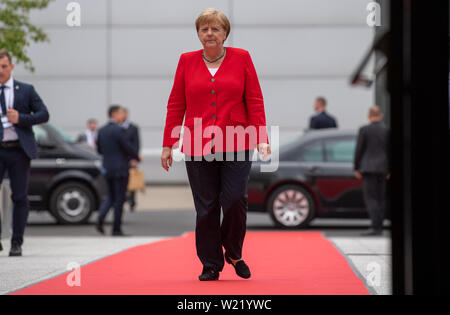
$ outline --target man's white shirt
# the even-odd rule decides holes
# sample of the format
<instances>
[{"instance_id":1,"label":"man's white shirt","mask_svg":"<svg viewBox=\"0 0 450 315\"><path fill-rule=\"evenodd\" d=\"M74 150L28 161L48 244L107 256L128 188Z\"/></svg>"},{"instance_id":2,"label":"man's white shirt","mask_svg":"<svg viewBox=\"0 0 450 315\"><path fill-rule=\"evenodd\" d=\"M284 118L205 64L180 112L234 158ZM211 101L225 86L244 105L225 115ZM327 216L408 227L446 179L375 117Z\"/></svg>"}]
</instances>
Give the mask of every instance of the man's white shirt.
<instances>
[{"instance_id":1,"label":"man's white shirt","mask_svg":"<svg viewBox=\"0 0 450 315\"><path fill-rule=\"evenodd\" d=\"M8 119L6 115L8 113L3 113L0 107L1 117L1 122L3 126L4 132L3 139L0 139L1 142L14 141L18 140L18 136L12 123ZM4 89L6 105L6 109L12 109L14 105L14 80L12 76L5 84L6 88ZM2 93L0 90L0 95Z\"/></svg>"},{"instance_id":2,"label":"man's white shirt","mask_svg":"<svg viewBox=\"0 0 450 315\"><path fill-rule=\"evenodd\" d=\"M97 136L98 136L96 131L94 131L94 132L88 129L85 133L86 137L86 141L89 146L93 148L96 148L97 144Z\"/></svg>"}]
</instances>

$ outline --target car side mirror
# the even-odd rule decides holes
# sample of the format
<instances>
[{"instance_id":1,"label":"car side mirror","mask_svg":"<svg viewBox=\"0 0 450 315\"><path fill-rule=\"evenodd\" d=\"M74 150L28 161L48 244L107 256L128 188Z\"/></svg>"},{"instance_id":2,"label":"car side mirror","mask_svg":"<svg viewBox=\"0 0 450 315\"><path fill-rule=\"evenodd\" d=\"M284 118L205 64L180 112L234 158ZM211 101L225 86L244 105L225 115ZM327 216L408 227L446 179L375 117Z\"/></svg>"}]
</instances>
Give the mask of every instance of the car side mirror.
<instances>
[{"instance_id":1,"label":"car side mirror","mask_svg":"<svg viewBox=\"0 0 450 315\"><path fill-rule=\"evenodd\" d=\"M47 138L43 137L39 137L37 140L37 143L40 148L47 149L52 149L56 148L56 144L52 141Z\"/></svg>"}]
</instances>

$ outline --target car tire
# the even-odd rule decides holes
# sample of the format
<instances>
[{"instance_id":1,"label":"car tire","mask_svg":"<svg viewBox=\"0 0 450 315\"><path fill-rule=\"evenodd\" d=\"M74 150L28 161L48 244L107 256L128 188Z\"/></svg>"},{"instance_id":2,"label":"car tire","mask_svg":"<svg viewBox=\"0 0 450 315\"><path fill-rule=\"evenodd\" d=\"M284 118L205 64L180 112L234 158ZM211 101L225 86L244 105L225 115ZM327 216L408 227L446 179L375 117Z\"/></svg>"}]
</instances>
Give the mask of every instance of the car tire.
<instances>
[{"instance_id":1,"label":"car tire","mask_svg":"<svg viewBox=\"0 0 450 315\"><path fill-rule=\"evenodd\" d=\"M278 188L271 194L267 204L268 209L267 209L270 214L272 220L276 226L288 229L298 229L307 227L311 221L315 216L315 205L310 193L305 189L298 185L285 185Z\"/></svg>"},{"instance_id":2,"label":"car tire","mask_svg":"<svg viewBox=\"0 0 450 315\"><path fill-rule=\"evenodd\" d=\"M95 198L93 192L87 185L77 182L66 182L56 187L56 188L52 193L50 199L50 211L52 215L57 221L60 224L73 225L80 224L84 224L88 222L95 208Z\"/></svg>"}]
</instances>

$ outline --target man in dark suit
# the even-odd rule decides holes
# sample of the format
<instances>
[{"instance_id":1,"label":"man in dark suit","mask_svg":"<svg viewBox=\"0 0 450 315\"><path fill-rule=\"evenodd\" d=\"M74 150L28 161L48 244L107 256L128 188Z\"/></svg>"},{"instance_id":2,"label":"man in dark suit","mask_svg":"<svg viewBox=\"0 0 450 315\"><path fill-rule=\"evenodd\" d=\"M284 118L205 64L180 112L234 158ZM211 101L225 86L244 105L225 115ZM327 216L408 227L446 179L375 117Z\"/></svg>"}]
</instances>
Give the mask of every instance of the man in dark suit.
<instances>
[{"instance_id":1,"label":"man in dark suit","mask_svg":"<svg viewBox=\"0 0 450 315\"><path fill-rule=\"evenodd\" d=\"M140 149L140 136L139 127L131 122L129 119L129 113L128 109L124 109L125 113L125 121L122 125L126 132L126 135L129 142L134 149L139 155ZM136 206L135 192L131 190L128 194L128 200L130 204L130 210L133 212ZM134 160L130 160L130 167L134 168L138 166L138 161Z\"/></svg>"},{"instance_id":2,"label":"man in dark suit","mask_svg":"<svg viewBox=\"0 0 450 315\"><path fill-rule=\"evenodd\" d=\"M11 56L6 50L0 50L0 112L1 116L0 129L0 185L7 171L9 177L14 207L13 212L13 232L11 244L10 256L22 256L22 250L23 238L28 218L29 211L28 188L31 160L37 158L37 145L31 126L44 123L49 120L49 112L32 85L27 84L14 80L11 74L14 68Z\"/></svg>"},{"instance_id":3,"label":"man in dark suit","mask_svg":"<svg viewBox=\"0 0 450 315\"><path fill-rule=\"evenodd\" d=\"M125 107L125 122L121 125L125 130L127 138L129 142L134 149L139 155L140 149L140 138L139 127L132 123L129 119L129 111ZM130 205L130 211L134 211L136 204L135 191L128 191L128 201ZM130 167L137 167L137 160L130 160Z\"/></svg>"},{"instance_id":4,"label":"man in dark suit","mask_svg":"<svg viewBox=\"0 0 450 315\"><path fill-rule=\"evenodd\" d=\"M126 135L129 142L135 151L139 153L141 150L141 142L139 132L139 127L132 123L129 119L129 111L125 107L125 122L121 125L125 130ZM130 211L133 212L136 207L136 191L128 191L128 201L130 204ZM130 163L130 167L134 168L137 167L137 161L131 159Z\"/></svg>"},{"instance_id":5,"label":"man in dark suit","mask_svg":"<svg viewBox=\"0 0 450 315\"><path fill-rule=\"evenodd\" d=\"M134 160L139 161L140 159L137 152L128 142L125 131L120 125L124 122L125 114L123 108L115 105L110 107L108 113L110 120L108 124L99 130L97 146L99 152L103 157L103 166L108 186L108 197L102 205L99 211L98 221L96 227L101 234L104 234L103 223L111 207L114 207L114 224L112 234L114 236L124 236L121 227L124 201L125 203L129 176L129 164L130 160Z\"/></svg>"},{"instance_id":6,"label":"man in dark suit","mask_svg":"<svg viewBox=\"0 0 450 315\"><path fill-rule=\"evenodd\" d=\"M354 165L355 174L356 178L363 180L363 188L365 201L367 210L372 221L372 227L362 235L382 235L383 222L385 214L386 198L386 181L389 177L388 149L389 131L382 121L383 115L379 107L374 105L369 111L369 118L370 124L363 127L359 130L358 140L355 154Z\"/></svg>"},{"instance_id":7,"label":"man in dark suit","mask_svg":"<svg viewBox=\"0 0 450 315\"><path fill-rule=\"evenodd\" d=\"M136 124L132 123L129 119L129 113L128 109L124 108L125 121L122 125L122 126L126 131L127 138L132 146L136 152L140 152L140 137L139 128Z\"/></svg>"},{"instance_id":8,"label":"man in dark suit","mask_svg":"<svg viewBox=\"0 0 450 315\"><path fill-rule=\"evenodd\" d=\"M312 117L311 116L309 128L311 130L324 129L333 128L337 128L338 126L335 118L330 115L326 112L327 100L323 97L318 97L315 101L314 107L317 114Z\"/></svg>"}]
</instances>

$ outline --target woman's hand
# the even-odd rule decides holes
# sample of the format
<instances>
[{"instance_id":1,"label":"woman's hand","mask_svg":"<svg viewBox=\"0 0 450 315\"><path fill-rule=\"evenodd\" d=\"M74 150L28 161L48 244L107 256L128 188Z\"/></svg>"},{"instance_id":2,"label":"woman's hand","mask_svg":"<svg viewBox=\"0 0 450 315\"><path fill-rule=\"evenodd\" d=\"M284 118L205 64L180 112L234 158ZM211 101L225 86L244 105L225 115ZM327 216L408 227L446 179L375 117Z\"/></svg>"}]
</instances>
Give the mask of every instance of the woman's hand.
<instances>
[{"instance_id":1,"label":"woman's hand","mask_svg":"<svg viewBox=\"0 0 450 315\"><path fill-rule=\"evenodd\" d=\"M363 178L362 174L358 171L355 171L354 173L356 178L359 180L362 180Z\"/></svg>"},{"instance_id":2,"label":"woman's hand","mask_svg":"<svg viewBox=\"0 0 450 315\"><path fill-rule=\"evenodd\" d=\"M164 169L168 172L169 171L169 167L172 167L173 157L172 148L170 147L163 147L163 149L161 157L161 162L163 169Z\"/></svg>"},{"instance_id":3,"label":"woman's hand","mask_svg":"<svg viewBox=\"0 0 450 315\"><path fill-rule=\"evenodd\" d=\"M269 144L265 143L261 143L257 145L257 149L260 155L261 154L263 156L263 160L264 160L269 156L270 156L272 152L271 153L271 148Z\"/></svg>"}]
</instances>

